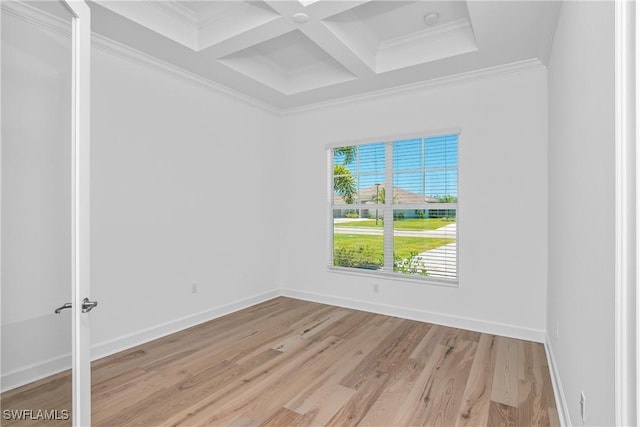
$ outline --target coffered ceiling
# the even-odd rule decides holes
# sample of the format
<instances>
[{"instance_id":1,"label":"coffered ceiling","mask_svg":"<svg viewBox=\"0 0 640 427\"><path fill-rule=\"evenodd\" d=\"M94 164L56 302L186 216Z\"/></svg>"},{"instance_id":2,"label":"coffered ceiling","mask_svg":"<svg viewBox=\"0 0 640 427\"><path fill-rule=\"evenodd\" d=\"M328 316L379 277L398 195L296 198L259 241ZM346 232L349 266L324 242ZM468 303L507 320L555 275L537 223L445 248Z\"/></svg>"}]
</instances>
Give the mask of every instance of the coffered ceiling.
<instances>
[{"instance_id":1,"label":"coffered ceiling","mask_svg":"<svg viewBox=\"0 0 640 427\"><path fill-rule=\"evenodd\" d=\"M477 1L276 0L196 1L157 0L125 1L93 0L93 31L277 108L284 109L390 88L517 63L546 64L559 6L558 2L497 1L493 2Z\"/></svg>"}]
</instances>

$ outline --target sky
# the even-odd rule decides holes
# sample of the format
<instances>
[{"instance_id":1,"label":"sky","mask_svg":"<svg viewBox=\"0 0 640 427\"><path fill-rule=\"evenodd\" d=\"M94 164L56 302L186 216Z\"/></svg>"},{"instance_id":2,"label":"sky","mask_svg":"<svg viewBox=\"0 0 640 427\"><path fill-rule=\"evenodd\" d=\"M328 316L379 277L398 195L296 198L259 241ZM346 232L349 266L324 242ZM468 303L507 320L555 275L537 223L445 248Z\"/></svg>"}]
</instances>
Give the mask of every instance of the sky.
<instances>
[{"instance_id":1,"label":"sky","mask_svg":"<svg viewBox=\"0 0 640 427\"><path fill-rule=\"evenodd\" d=\"M446 135L436 137L407 139L392 142L393 152L394 187L402 188L414 193L434 197L439 197L447 195L457 196L458 167L458 135ZM385 185L385 142L358 145L356 160L346 165L358 182L357 190L362 190L378 184ZM343 164L344 154L334 154L334 164Z\"/></svg>"}]
</instances>

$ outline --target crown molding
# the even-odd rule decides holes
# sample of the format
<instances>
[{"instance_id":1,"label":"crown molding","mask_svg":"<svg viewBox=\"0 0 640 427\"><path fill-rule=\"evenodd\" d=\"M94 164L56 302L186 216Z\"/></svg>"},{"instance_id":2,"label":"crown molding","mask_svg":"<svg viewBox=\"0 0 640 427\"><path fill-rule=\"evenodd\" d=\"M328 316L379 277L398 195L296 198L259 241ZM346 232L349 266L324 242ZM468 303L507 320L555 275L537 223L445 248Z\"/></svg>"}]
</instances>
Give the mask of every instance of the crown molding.
<instances>
[{"instance_id":1,"label":"crown molding","mask_svg":"<svg viewBox=\"0 0 640 427\"><path fill-rule=\"evenodd\" d=\"M187 8L172 0L148 0L126 1L92 0L97 4L119 15L190 49L197 52L197 30L195 14Z\"/></svg>"},{"instance_id":2,"label":"crown molding","mask_svg":"<svg viewBox=\"0 0 640 427\"><path fill-rule=\"evenodd\" d=\"M398 47L409 43L420 42L430 42L434 40L438 40L460 32L472 32L471 24L467 18L463 18L432 28L428 28L417 32L411 33L383 41L379 43L377 50L379 52L383 50Z\"/></svg>"},{"instance_id":3,"label":"crown molding","mask_svg":"<svg viewBox=\"0 0 640 427\"><path fill-rule=\"evenodd\" d=\"M173 76L201 86L214 92L228 96L273 114L280 114L282 110L235 90L177 66L171 63L167 62L96 33L92 33L92 46L104 52L136 64L161 70Z\"/></svg>"},{"instance_id":4,"label":"crown molding","mask_svg":"<svg viewBox=\"0 0 640 427\"><path fill-rule=\"evenodd\" d=\"M92 31L92 47L104 52L136 64L161 70L173 76L201 86L216 93L226 95L267 112L279 115L283 110L244 94L179 67L99 34ZM35 25L64 37L71 37L71 31L69 23L58 17L43 11L35 7L20 1L1 1L2 12L21 20L31 25Z\"/></svg>"},{"instance_id":5,"label":"crown molding","mask_svg":"<svg viewBox=\"0 0 640 427\"><path fill-rule=\"evenodd\" d=\"M145 4L158 10L163 12L168 16L185 24L190 25L195 27L197 24L197 17L195 13L175 0L166 0L162 1L152 0L146 0Z\"/></svg>"},{"instance_id":6,"label":"crown molding","mask_svg":"<svg viewBox=\"0 0 640 427\"><path fill-rule=\"evenodd\" d=\"M366 93L349 96L297 107L286 108L281 110L283 114L296 114L358 102L380 99L392 95L408 93L455 84L466 82L470 82L499 77L542 69L546 69L543 63L537 58L530 59L462 73L394 87L372 91Z\"/></svg>"},{"instance_id":7,"label":"crown molding","mask_svg":"<svg viewBox=\"0 0 640 427\"><path fill-rule=\"evenodd\" d=\"M96 33L92 33L92 47L131 62L163 71L173 76L190 82L217 93L228 96L269 113L281 116L291 115L358 102L380 99L389 96L407 93L459 83L476 81L532 71L546 68L542 62L536 58L521 61L442 77L420 82L408 84L330 100L297 107L279 108L184 69L176 65L167 62ZM59 18L20 1L1 1L2 11L31 24L36 25L60 35L70 36L69 23Z\"/></svg>"},{"instance_id":8,"label":"crown molding","mask_svg":"<svg viewBox=\"0 0 640 427\"><path fill-rule=\"evenodd\" d=\"M21 1L11 1L0 1L2 12L19 19L29 24L35 25L61 36L71 37L71 23L56 16L43 11Z\"/></svg>"},{"instance_id":9,"label":"crown molding","mask_svg":"<svg viewBox=\"0 0 640 427\"><path fill-rule=\"evenodd\" d=\"M222 20L226 19L232 14L237 12L238 8L242 7L242 3L239 2L228 9L223 11L222 13L213 13L210 11L206 11L199 16L197 21L197 25L198 31L204 30L210 26L215 24Z\"/></svg>"}]
</instances>

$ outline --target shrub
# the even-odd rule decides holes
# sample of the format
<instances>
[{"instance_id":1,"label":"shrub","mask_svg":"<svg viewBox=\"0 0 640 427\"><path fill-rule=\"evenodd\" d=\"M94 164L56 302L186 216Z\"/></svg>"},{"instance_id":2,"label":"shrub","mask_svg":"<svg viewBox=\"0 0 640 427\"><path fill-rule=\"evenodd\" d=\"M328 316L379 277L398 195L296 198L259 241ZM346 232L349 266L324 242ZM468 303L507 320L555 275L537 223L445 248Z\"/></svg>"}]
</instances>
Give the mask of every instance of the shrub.
<instances>
[{"instance_id":1,"label":"shrub","mask_svg":"<svg viewBox=\"0 0 640 427\"><path fill-rule=\"evenodd\" d=\"M383 264L383 260L381 259L376 260L373 249L367 246L361 246L356 250L352 250L342 247L338 247L334 249L334 265L337 266L370 269L375 270L381 268Z\"/></svg>"},{"instance_id":2,"label":"shrub","mask_svg":"<svg viewBox=\"0 0 640 427\"><path fill-rule=\"evenodd\" d=\"M357 211L353 210L346 212L344 216L346 218L359 218L359 215Z\"/></svg>"},{"instance_id":3,"label":"shrub","mask_svg":"<svg viewBox=\"0 0 640 427\"><path fill-rule=\"evenodd\" d=\"M412 251L409 258L402 258L394 253L394 271L405 274L428 276L429 274L425 264L426 264L424 260L418 256L418 252Z\"/></svg>"}]
</instances>

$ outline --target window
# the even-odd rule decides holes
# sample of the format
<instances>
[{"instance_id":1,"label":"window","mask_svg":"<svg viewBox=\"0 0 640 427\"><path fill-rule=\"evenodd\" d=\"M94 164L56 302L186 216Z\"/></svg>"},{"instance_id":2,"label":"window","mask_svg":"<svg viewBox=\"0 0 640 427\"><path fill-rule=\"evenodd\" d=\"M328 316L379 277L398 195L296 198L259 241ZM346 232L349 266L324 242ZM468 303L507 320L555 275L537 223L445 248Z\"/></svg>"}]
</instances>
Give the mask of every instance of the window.
<instances>
[{"instance_id":1,"label":"window","mask_svg":"<svg viewBox=\"0 0 640 427\"><path fill-rule=\"evenodd\" d=\"M458 155L458 134L450 134L434 137L422 137L334 147L329 150L330 177L330 267L338 269L348 269L352 271L369 271L401 277L416 277L453 283L457 282Z\"/></svg>"}]
</instances>

